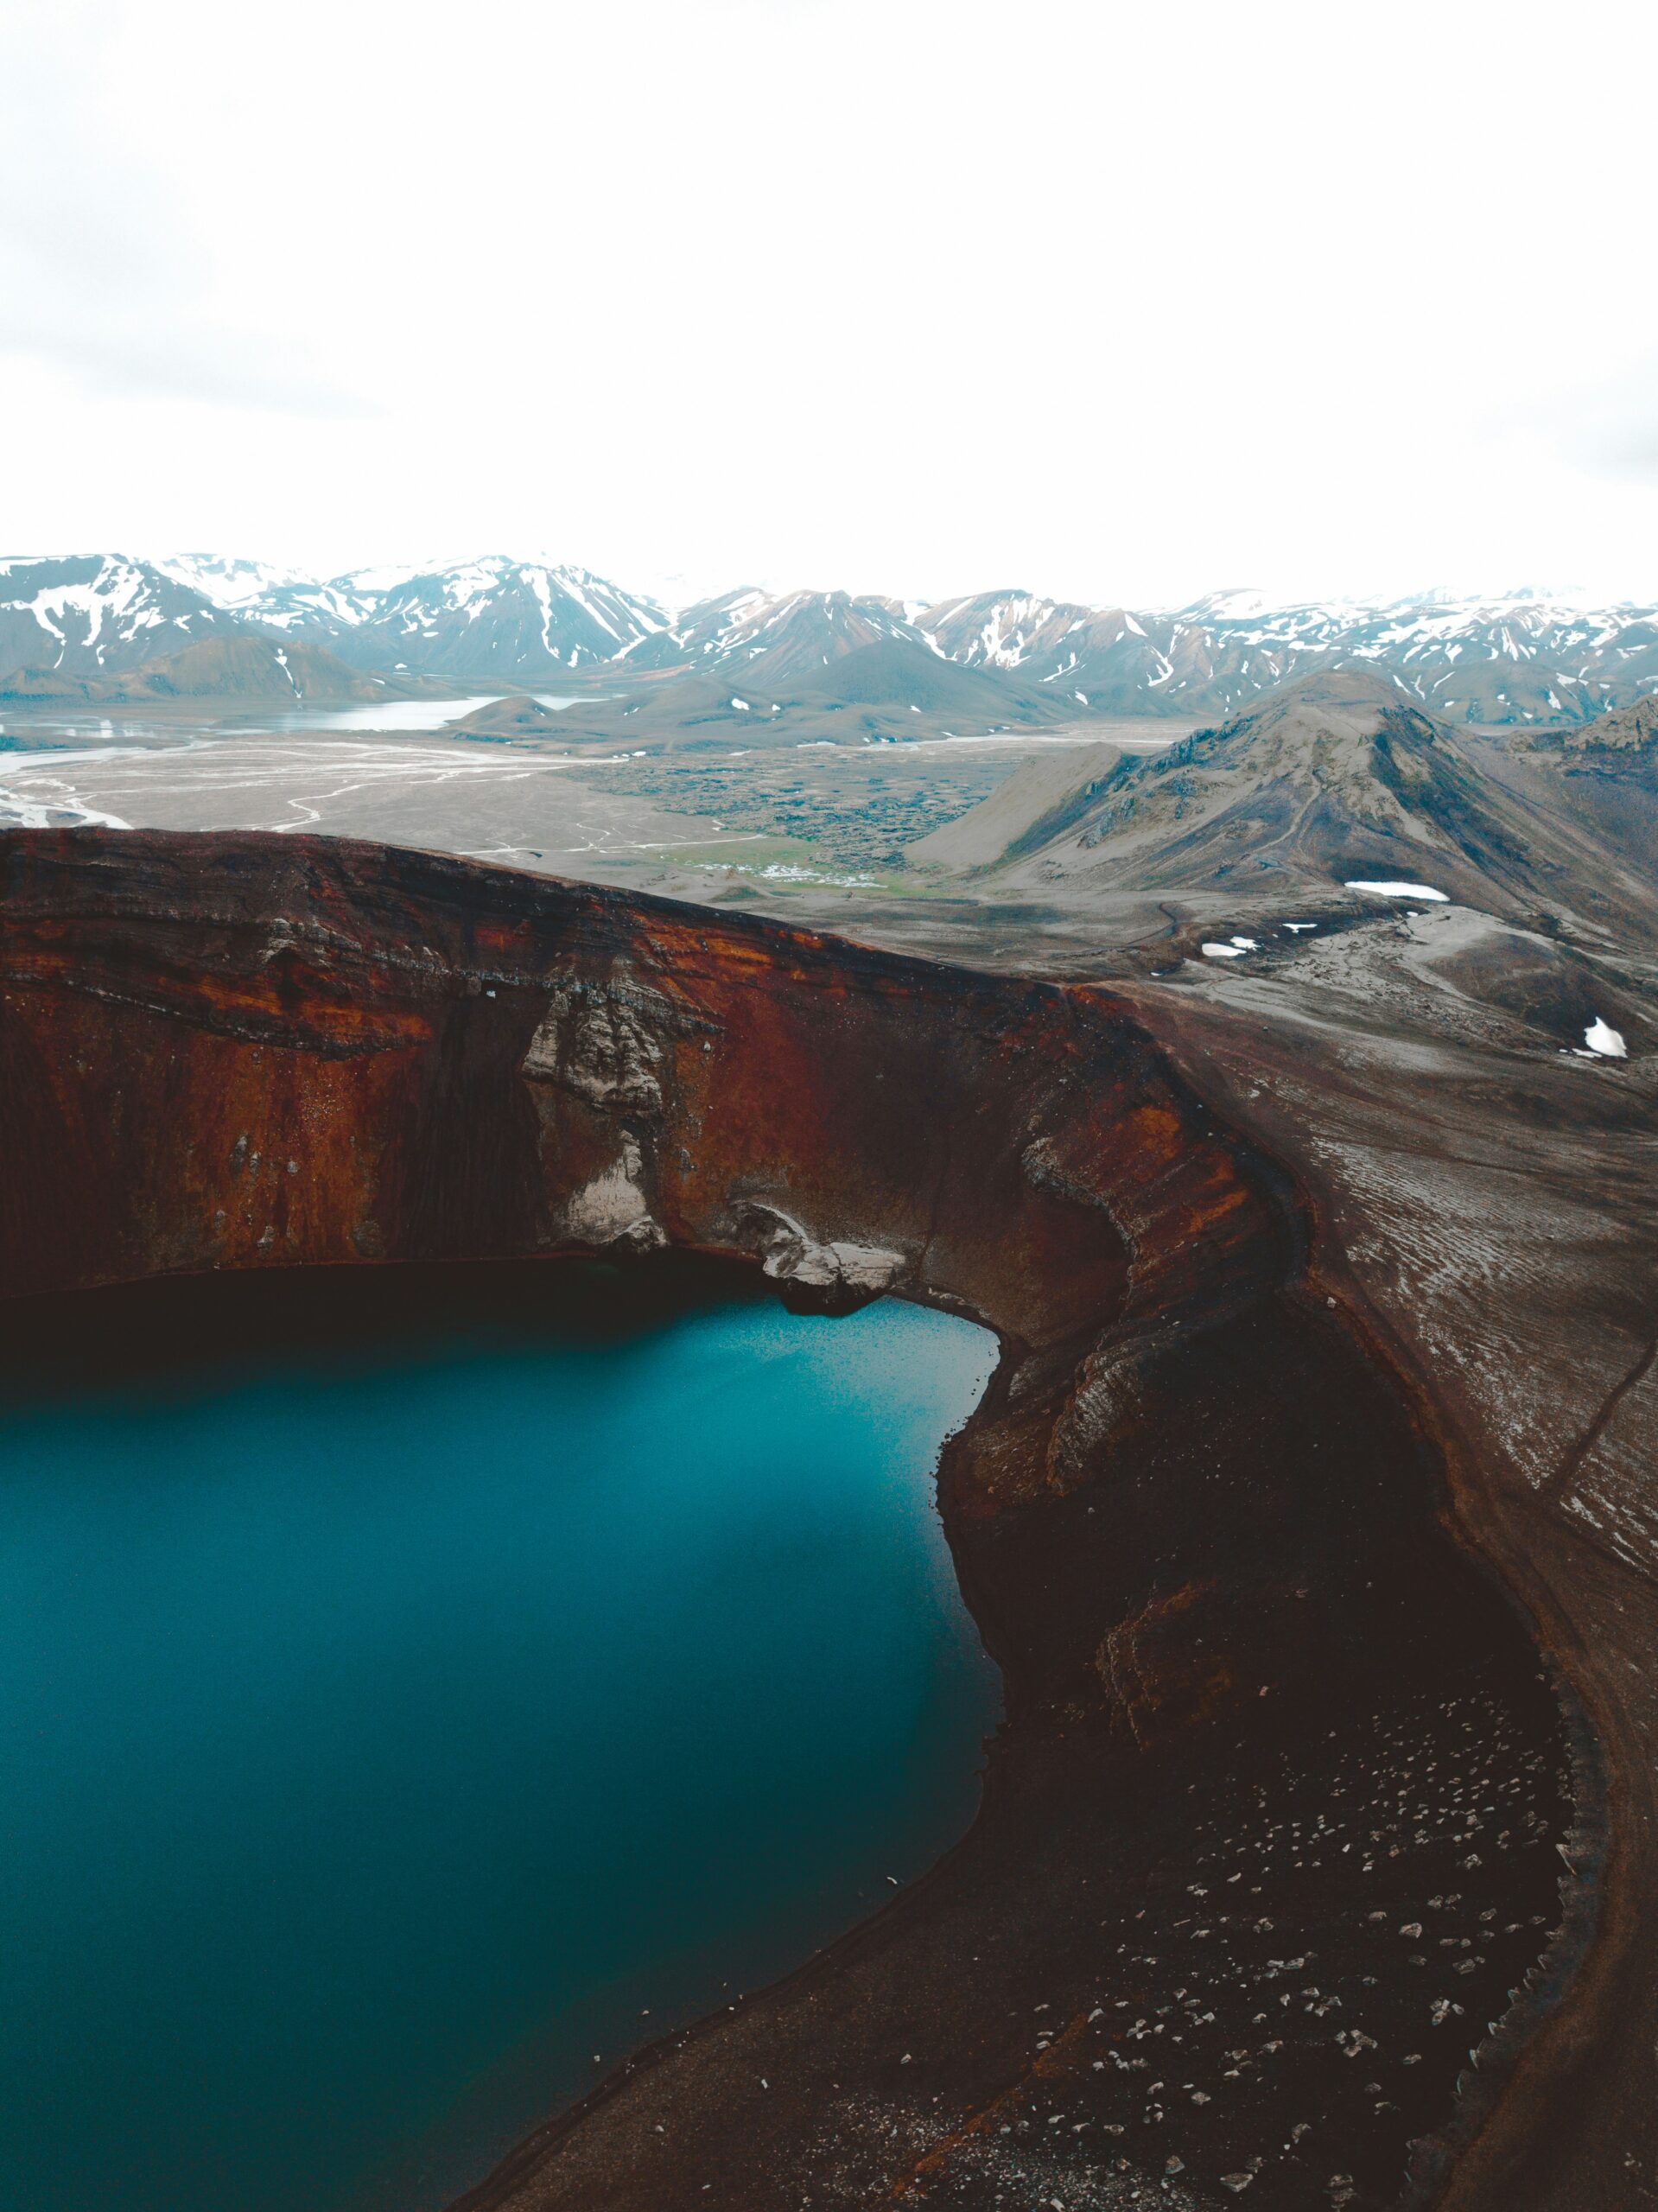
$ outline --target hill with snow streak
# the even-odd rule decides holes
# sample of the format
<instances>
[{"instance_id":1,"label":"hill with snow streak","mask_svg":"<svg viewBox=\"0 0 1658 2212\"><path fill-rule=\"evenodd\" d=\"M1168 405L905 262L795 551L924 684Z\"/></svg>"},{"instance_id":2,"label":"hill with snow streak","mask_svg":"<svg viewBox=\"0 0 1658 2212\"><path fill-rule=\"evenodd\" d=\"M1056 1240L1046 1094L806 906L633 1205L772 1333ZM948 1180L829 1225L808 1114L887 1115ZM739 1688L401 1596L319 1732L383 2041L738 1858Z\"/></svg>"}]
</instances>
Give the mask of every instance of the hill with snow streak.
<instances>
[{"instance_id":1,"label":"hill with snow streak","mask_svg":"<svg viewBox=\"0 0 1658 2212\"><path fill-rule=\"evenodd\" d=\"M549 678L616 659L664 626L663 610L582 569L496 556L419 572L359 570L323 582L285 579L242 603L244 619L294 637L323 644L355 665L416 673Z\"/></svg>"},{"instance_id":2,"label":"hill with snow streak","mask_svg":"<svg viewBox=\"0 0 1658 2212\"><path fill-rule=\"evenodd\" d=\"M749 587L692 605L668 626L628 654L634 667L709 669L729 665L773 683L802 678L869 645L886 642L910 643L937 653L886 601L838 592L795 592L776 596Z\"/></svg>"},{"instance_id":3,"label":"hill with snow streak","mask_svg":"<svg viewBox=\"0 0 1658 2212\"><path fill-rule=\"evenodd\" d=\"M75 677L94 677L141 665L213 635L236 634L244 626L239 616L162 566L116 555L0 560L0 676L27 666Z\"/></svg>"}]
</instances>

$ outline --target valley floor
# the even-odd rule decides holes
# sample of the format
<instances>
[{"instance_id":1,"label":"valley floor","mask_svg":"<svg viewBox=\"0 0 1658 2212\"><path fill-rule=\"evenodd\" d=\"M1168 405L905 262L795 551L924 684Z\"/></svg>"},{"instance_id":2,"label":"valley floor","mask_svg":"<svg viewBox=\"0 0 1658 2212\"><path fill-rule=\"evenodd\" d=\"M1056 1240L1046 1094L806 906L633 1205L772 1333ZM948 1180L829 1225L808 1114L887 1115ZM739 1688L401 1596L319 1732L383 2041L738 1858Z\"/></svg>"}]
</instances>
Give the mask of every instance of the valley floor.
<instances>
[{"instance_id":1,"label":"valley floor","mask_svg":"<svg viewBox=\"0 0 1658 2212\"><path fill-rule=\"evenodd\" d=\"M700 900L751 895L769 901L816 889L845 895L881 890L903 901L918 887L898 861L902 847L975 806L1032 755L1109 740L1127 750L1159 750L1185 730L1179 722L1095 723L1078 732L925 740L906 745L823 742L748 750L715 747L608 756L545 741L505 744L435 733L253 730L245 716L107 724L108 736L84 734L54 716L9 714L0 759L0 826L44 826L104 820L138 828L307 830L447 850L516 866Z\"/></svg>"}]
</instances>

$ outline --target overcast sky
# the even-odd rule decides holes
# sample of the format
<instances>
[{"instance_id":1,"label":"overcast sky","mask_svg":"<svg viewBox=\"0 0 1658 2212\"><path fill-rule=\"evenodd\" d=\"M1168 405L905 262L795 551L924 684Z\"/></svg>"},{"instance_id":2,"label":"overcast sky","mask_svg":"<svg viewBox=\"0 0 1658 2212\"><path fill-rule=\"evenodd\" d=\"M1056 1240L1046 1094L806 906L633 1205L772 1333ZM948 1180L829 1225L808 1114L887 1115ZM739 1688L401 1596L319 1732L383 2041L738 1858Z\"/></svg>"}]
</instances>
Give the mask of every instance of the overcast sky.
<instances>
[{"instance_id":1,"label":"overcast sky","mask_svg":"<svg viewBox=\"0 0 1658 2212\"><path fill-rule=\"evenodd\" d=\"M213 0L11 0L0 14L0 550L230 550L314 567L542 551L677 597L744 581L936 595L1004 584L1093 601L1167 605L1229 584L1295 596L1536 585L1658 598L1658 194L1652 176L1653 11L1621 5L1166 5L912 0L289 0L265 9Z\"/></svg>"}]
</instances>

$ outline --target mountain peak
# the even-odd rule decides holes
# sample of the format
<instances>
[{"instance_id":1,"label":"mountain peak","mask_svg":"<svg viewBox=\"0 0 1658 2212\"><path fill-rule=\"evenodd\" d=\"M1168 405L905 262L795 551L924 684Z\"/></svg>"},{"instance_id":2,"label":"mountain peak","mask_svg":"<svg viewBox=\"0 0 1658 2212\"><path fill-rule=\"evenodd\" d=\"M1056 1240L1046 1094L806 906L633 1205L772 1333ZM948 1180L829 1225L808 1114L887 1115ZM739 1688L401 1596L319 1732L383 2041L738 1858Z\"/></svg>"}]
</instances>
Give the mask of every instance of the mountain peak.
<instances>
[{"instance_id":1,"label":"mountain peak","mask_svg":"<svg viewBox=\"0 0 1658 2212\"><path fill-rule=\"evenodd\" d=\"M1399 677L1384 671L1337 664L1290 679L1261 696L1227 725L1228 731L1245 727L1259 729L1295 718L1332 715L1358 723L1401 707L1414 707L1418 703Z\"/></svg>"}]
</instances>

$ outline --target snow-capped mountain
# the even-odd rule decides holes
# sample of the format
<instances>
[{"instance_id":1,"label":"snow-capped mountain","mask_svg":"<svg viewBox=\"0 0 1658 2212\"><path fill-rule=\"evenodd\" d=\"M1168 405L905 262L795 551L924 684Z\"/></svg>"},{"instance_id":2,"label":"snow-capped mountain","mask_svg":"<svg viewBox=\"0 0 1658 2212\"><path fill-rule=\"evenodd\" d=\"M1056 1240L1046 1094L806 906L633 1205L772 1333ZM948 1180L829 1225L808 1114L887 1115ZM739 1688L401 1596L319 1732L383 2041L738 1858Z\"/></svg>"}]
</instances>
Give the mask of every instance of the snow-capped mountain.
<instances>
[{"instance_id":1,"label":"snow-capped mountain","mask_svg":"<svg viewBox=\"0 0 1658 2212\"><path fill-rule=\"evenodd\" d=\"M356 665L427 673L542 678L609 660L662 628L666 617L652 602L622 590L584 569L497 556L424 571L361 569L326 580L274 571L255 589L239 588L256 564L226 563L226 588L236 590L235 610L251 625L326 646Z\"/></svg>"},{"instance_id":2,"label":"snow-capped mountain","mask_svg":"<svg viewBox=\"0 0 1658 2212\"><path fill-rule=\"evenodd\" d=\"M691 606L660 632L630 650L627 657L632 666L714 668L729 663L778 683L803 677L863 647L890 639L926 645L930 644L886 601L836 592L797 592L778 596L748 588Z\"/></svg>"},{"instance_id":3,"label":"snow-capped mountain","mask_svg":"<svg viewBox=\"0 0 1658 2212\"><path fill-rule=\"evenodd\" d=\"M226 609L249 607L287 588L313 582L302 571L245 558L196 552L171 555L157 558L150 565L219 607Z\"/></svg>"},{"instance_id":4,"label":"snow-capped mountain","mask_svg":"<svg viewBox=\"0 0 1658 2212\"><path fill-rule=\"evenodd\" d=\"M0 562L0 675L26 667L69 676L97 676L150 661L212 633L274 635L325 648L356 667L402 673L544 680L614 659L664 629L666 617L652 602L581 569L498 556L423 572L360 570L328 580L247 559L187 553L145 562L115 555Z\"/></svg>"},{"instance_id":5,"label":"snow-capped mountain","mask_svg":"<svg viewBox=\"0 0 1658 2212\"><path fill-rule=\"evenodd\" d=\"M252 560L187 553L149 561L113 555L0 562L0 676L23 668L93 678L153 661L207 636L251 633L320 646L362 671L543 685L611 665L632 672L750 671L753 682L796 683L873 645L900 646L1015 679L1026 695L1040 690L1075 714L1223 720L1281 683L1344 665L1393 677L1434 715L1452 722L1542 726L1579 721L1658 690L1658 608L1630 603L1592 609L1528 592L1482 600L1429 594L1402 601L1274 604L1248 592L1219 592L1174 611L1086 607L1018 591L993 592L927 605L837 591L773 594L750 588L701 601L670 619L655 603L579 568L500 555L417 569L360 569L327 579Z\"/></svg>"},{"instance_id":6,"label":"snow-capped mountain","mask_svg":"<svg viewBox=\"0 0 1658 2212\"><path fill-rule=\"evenodd\" d=\"M1248 592L1217 593L1172 613L1089 608L1008 591L950 601L917 611L912 620L950 658L1012 670L1064 690L1090 709L1121 715L1227 715L1280 683L1336 666L1367 667L1393 676L1444 720L1490 725L1580 719L1658 685L1658 610L1630 605L1598 611L1529 596L1458 601L1435 594L1403 601L1324 603L1276 607Z\"/></svg>"},{"instance_id":7,"label":"snow-capped mountain","mask_svg":"<svg viewBox=\"0 0 1658 2212\"><path fill-rule=\"evenodd\" d=\"M250 606L249 614L269 626L314 639L359 665L465 676L551 677L614 659L665 626L663 610L584 569L496 556L418 573L353 572L321 585L287 585Z\"/></svg>"},{"instance_id":8,"label":"snow-capped mountain","mask_svg":"<svg viewBox=\"0 0 1658 2212\"><path fill-rule=\"evenodd\" d=\"M1658 609L1629 605L1598 609L1532 596L1458 600L1441 594L1393 602L1316 604L1273 608L1243 594L1217 594L1182 611L1177 620L1201 629L1215 641L1217 672L1224 683L1245 656L1264 657L1287 677L1338 662L1389 672L1444 721L1491 724L1579 719L1640 695L1658 683Z\"/></svg>"},{"instance_id":9,"label":"snow-capped mountain","mask_svg":"<svg viewBox=\"0 0 1658 2212\"><path fill-rule=\"evenodd\" d=\"M1022 593L988 593L918 609L912 617L917 627L946 656L969 664L997 668L1052 687L1082 707L1120 714L1191 713L1191 706L1164 706L1158 695L1191 672L1186 643L1168 620L1119 608L1103 609L1049 601Z\"/></svg>"},{"instance_id":10,"label":"snow-capped mountain","mask_svg":"<svg viewBox=\"0 0 1658 2212\"><path fill-rule=\"evenodd\" d=\"M137 666L214 634L233 633L243 626L237 615L162 566L116 555L0 560L0 675L24 666L55 671L67 676L93 676Z\"/></svg>"}]
</instances>

